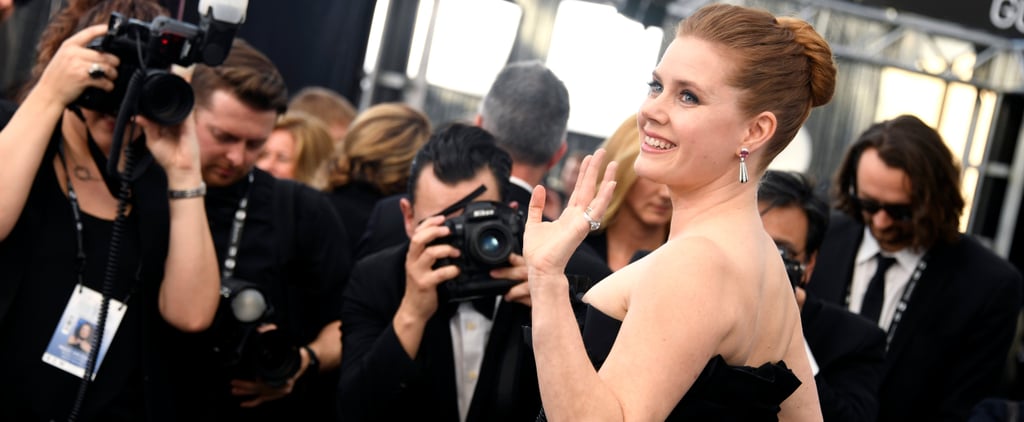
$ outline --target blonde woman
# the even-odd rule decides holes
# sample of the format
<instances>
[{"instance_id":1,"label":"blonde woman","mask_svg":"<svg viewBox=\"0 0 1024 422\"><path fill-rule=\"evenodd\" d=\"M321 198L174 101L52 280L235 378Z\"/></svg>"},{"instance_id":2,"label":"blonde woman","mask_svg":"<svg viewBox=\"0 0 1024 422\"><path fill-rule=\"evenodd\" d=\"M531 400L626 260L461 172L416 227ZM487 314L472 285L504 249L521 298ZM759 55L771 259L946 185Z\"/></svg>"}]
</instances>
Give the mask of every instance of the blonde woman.
<instances>
[{"instance_id":1,"label":"blonde woman","mask_svg":"<svg viewBox=\"0 0 1024 422\"><path fill-rule=\"evenodd\" d=\"M611 160L619 163L615 173L617 184L599 229L589 234L584 241L596 250L614 272L633 260L635 256L654 250L666 241L672 214L672 207L667 186L637 176L633 165L640 153L640 136L635 113L625 120L620 126L601 146ZM598 180L603 180L604 169L599 172Z\"/></svg>"},{"instance_id":2,"label":"blonde woman","mask_svg":"<svg viewBox=\"0 0 1024 422\"><path fill-rule=\"evenodd\" d=\"M327 166L333 150L333 142L327 127L318 119L308 114L297 112L290 112L278 120L255 166L279 178L295 180L319 190L324 190L328 187L327 174Z\"/></svg>"},{"instance_id":3,"label":"blonde woman","mask_svg":"<svg viewBox=\"0 0 1024 422\"><path fill-rule=\"evenodd\" d=\"M408 105L396 103L385 103L373 106L360 113L350 127L333 163L329 178L332 201L346 228L354 250L365 229L370 212L377 201L385 196L406 192L412 159L431 134L431 125L426 115Z\"/></svg>"}]
</instances>

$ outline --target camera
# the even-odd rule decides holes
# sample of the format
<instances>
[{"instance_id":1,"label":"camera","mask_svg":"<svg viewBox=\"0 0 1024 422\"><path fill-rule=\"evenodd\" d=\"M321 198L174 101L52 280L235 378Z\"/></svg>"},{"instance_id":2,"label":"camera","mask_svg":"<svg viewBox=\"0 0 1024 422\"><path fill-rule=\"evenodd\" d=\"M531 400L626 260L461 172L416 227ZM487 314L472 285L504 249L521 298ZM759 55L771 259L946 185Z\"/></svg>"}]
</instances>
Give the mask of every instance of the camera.
<instances>
[{"instance_id":1,"label":"camera","mask_svg":"<svg viewBox=\"0 0 1024 422\"><path fill-rule=\"evenodd\" d=\"M509 256L513 253L522 253L522 240L525 227L525 218L522 212L497 202L482 201L467 204L462 215L448 219L443 224L450 229L450 235L436 240L430 244L449 244L457 248L462 252L459 257L440 259L435 263L434 269L445 265L455 265L461 270L457 277L440 285L441 295L449 301L461 301L489 295L504 294L511 287L520 282L515 280L493 280L489 274L489 270L509 266Z\"/></svg>"},{"instance_id":2,"label":"camera","mask_svg":"<svg viewBox=\"0 0 1024 422\"><path fill-rule=\"evenodd\" d=\"M107 34L92 41L88 47L118 56L120 62L114 88L110 93L97 88L86 88L73 105L116 116L123 104L137 108L138 113L159 124L166 126L178 124L188 116L194 104L194 97L191 87L185 80L169 71L172 64L187 66L200 62L213 66L221 64L228 54L234 35L241 23L248 0L202 0L199 6L202 18L199 26L161 16L149 22L127 18L118 13L111 13ZM130 83L137 72L141 78L139 92L129 92ZM135 101L124 101L130 97Z\"/></svg>"},{"instance_id":3,"label":"camera","mask_svg":"<svg viewBox=\"0 0 1024 422\"><path fill-rule=\"evenodd\" d=\"M805 285L803 279L806 268L804 264L793 258L788 257L790 256L786 249L782 247L779 247L780 254L789 279L793 288L802 287Z\"/></svg>"},{"instance_id":4,"label":"camera","mask_svg":"<svg viewBox=\"0 0 1024 422\"><path fill-rule=\"evenodd\" d=\"M244 379L259 379L273 386L280 386L297 373L301 365L301 358L297 346L282 327L261 332L259 327L272 321L274 316L274 309L261 287L254 283L231 277L221 280L221 304L218 308L214 331L216 340L214 348L222 366L233 378Z\"/></svg>"}]
</instances>

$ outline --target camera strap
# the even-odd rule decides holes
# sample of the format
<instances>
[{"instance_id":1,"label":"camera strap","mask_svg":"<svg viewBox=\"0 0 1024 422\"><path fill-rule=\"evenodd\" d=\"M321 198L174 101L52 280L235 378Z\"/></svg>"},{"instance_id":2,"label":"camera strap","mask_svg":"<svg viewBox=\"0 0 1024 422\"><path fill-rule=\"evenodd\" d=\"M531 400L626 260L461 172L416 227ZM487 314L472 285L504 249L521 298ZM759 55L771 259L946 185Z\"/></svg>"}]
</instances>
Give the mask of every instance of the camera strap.
<instances>
[{"instance_id":1,"label":"camera strap","mask_svg":"<svg viewBox=\"0 0 1024 422\"><path fill-rule=\"evenodd\" d=\"M82 220L80 207L71 181L70 172L68 168L64 150L63 138L58 145L58 154L65 171L66 188L73 215L76 238L76 266L77 282L78 286L84 286L84 276L86 260L86 256L84 248L84 237L83 232L84 224Z\"/></svg>"},{"instance_id":2,"label":"camera strap","mask_svg":"<svg viewBox=\"0 0 1024 422\"><path fill-rule=\"evenodd\" d=\"M471 202L485 192L487 188L483 183L480 186L469 194L433 216L446 216L466 207Z\"/></svg>"},{"instance_id":3,"label":"camera strap","mask_svg":"<svg viewBox=\"0 0 1024 422\"><path fill-rule=\"evenodd\" d=\"M240 200L238 207L235 213L229 240L229 245L226 254L222 270L222 280L232 277L235 268L237 264L237 256L241 237L247 215L247 209L250 194L254 180L254 173L251 169L248 175L248 185L246 192Z\"/></svg>"}]
</instances>

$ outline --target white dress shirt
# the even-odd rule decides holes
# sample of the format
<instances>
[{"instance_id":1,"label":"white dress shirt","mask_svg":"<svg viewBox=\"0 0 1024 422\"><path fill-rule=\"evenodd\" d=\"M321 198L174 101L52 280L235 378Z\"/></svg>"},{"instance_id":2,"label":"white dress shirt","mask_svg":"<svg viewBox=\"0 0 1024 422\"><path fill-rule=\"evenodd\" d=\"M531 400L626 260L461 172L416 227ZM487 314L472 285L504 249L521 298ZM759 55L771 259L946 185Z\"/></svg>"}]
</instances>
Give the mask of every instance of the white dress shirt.
<instances>
[{"instance_id":1,"label":"white dress shirt","mask_svg":"<svg viewBox=\"0 0 1024 422\"><path fill-rule=\"evenodd\" d=\"M893 257L897 261L886 271L885 280L884 299L879 317L878 326L887 332L889 328L897 307L914 271L924 254L909 248L905 248L899 251L891 253L883 251L884 255ZM855 259L855 264L850 289L848 308L851 312L859 314L863 303L863 299L870 281L876 270L878 260L874 258L881 250L877 241L870 232L869 228L865 227L861 244Z\"/></svg>"},{"instance_id":2,"label":"white dress shirt","mask_svg":"<svg viewBox=\"0 0 1024 422\"><path fill-rule=\"evenodd\" d=\"M452 342L459 415L462 422L466 420L477 382L483 359L486 346L493 323L492 319L486 317L474 308L471 302L464 302L459 305L455 314L450 320L449 324ZM496 296L495 315L500 304L501 296Z\"/></svg>"}]
</instances>

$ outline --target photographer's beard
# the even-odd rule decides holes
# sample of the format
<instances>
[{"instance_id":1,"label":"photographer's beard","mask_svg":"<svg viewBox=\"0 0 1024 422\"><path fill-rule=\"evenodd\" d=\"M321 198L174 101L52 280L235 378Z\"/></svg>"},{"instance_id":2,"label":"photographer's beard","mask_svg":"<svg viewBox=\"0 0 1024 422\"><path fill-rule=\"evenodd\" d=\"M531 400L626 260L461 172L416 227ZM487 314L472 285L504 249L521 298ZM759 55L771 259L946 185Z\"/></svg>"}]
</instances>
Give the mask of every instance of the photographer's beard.
<instances>
[{"instance_id":1,"label":"photographer's beard","mask_svg":"<svg viewBox=\"0 0 1024 422\"><path fill-rule=\"evenodd\" d=\"M888 252L896 252L911 246L914 239L914 228L912 222L895 221L884 227L880 227L874 224L873 220L869 217L864 220L872 235L876 240L882 250Z\"/></svg>"}]
</instances>

